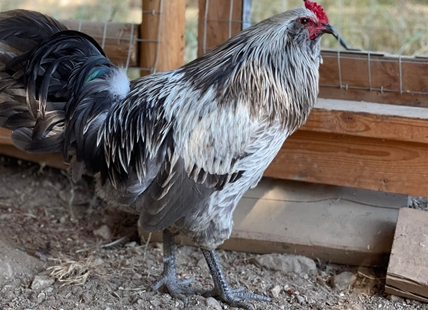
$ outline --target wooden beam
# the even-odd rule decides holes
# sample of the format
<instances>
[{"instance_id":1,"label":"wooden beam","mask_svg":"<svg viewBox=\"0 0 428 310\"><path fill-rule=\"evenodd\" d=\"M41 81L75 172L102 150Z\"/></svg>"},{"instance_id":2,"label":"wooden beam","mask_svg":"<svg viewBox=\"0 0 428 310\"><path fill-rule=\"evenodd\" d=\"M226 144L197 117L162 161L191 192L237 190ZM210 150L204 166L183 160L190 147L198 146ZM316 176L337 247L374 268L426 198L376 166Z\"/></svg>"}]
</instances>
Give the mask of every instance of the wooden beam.
<instances>
[{"instance_id":1,"label":"wooden beam","mask_svg":"<svg viewBox=\"0 0 428 310\"><path fill-rule=\"evenodd\" d=\"M22 151L18 149L12 145L0 145L0 154L6 155L12 157L19 158L30 162L34 162L39 164L43 166L48 166L63 170L67 169L67 166L60 155L60 154L56 153L42 154L30 154L26 152Z\"/></svg>"},{"instance_id":2,"label":"wooden beam","mask_svg":"<svg viewBox=\"0 0 428 310\"><path fill-rule=\"evenodd\" d=\"M419 210L405 208L400 210L387 272L385 291L387 293L418 300L424 302L428 302L428 285L427 281L428 275L428 262L426 258L428 254L428 212Z\"/></svg>"},{"instance_id":3,"label":"wooden beam","mask_svg":"<svg viewBox=\"0 0 428 310\"><path fill-rule=\"evenodd\" d=\"M399 208L407 206L407 195L394 195L364 190L289 181L282 181L263 178L257 187L248 191L240 201L234 213L234 228L230 239L220 247L224 249L256 253L288 253L304 255L316 259L342 264L362 266L387 266L396 224ZM184 244L193 245L192 241L180 235L177 241ZM151 241L162 241L162 233L154 233L151 237ZM140 229L140 233L147 241L148 233Z\"/></svg>"},{"instance_id":4,"label":"wooden beam","mask_svg":"<svg viewBox=\"0 0 428 310\"><path fill-rule=\"evenodd\" d=\"M394 141L337 134L306 131L302 130L297 132L287 139L279 153L265 172L265 176L276 178L296 180L319 183L369 189L386 192L423 196L427 194L428 164L428 145L420 143L404 143L400 141Z\"/></svg>"},{"instance_id":5,"label":"wooden beam","mask_svg":"<svg viewBox=\"0 0 428 310\"><path fill-rule=\"evenodd\" d=\"M138 67L139 64L138 59L138 47L137 43L139 36L139 25L134 24L116 23L110 22L106 23L102 22L94 22L70 20L62 20L61 22L65 24L69 29L75 30L79 30L93 37L103 48L110 60L117 65L123 66Z\"/></svg>"},{"instance_id":6,"label":"wooden beam","mask_svg":"<svg viewBox=\"0 0 428 310\"><path fill-rule=\"evenodd\" d=\"M143 20L141 26L140 61L141 75L147 75L153 72L166 71L177 68L183 65L184 61L184 46L185 24L185 0L164 1L160 0L143 0Z\"/></svg>"},{"instance_id":7,"label":"wooden beam","mask_svg":"<svg viewBox=\"0 0 428 310\"><path fill-rule=\"evenodd\" d=\"M352 52L322 51L323 63L320 67L320 92L319 97L324 98L382 103L412 106L428 107L428 76L427 72L428 64L428 59L424 58L389 56L378 54L370 54L366 52Z\"/></svg>"},{"instance_id":8,"label":"wooden beam","mask_svg":"<svg viewBox=\"0 0 428 310\"><path fill-rule=\"evenodd\" d=\"M219 45L242 30L243 4L242 0L199 0L199 10L198 33L198 58Z\"/></svg>"},{"instance_id":9,"label":"wooden beam","mask_svg":"<svg viewBox=\"0 0 428 310\"><path fill-rule=\"evenodd\" d=\"M317 132L332 133L398 141L423 143L428 144L428 108L423 108L381 104L364 102L338 100L330 99L318 99L317 103L310 115L306 124L300 130Z\"/></svg>"},{"instance_id":10,"label":"wooden beam","mask_svg":"<svg viewBox=\"0 0 428 310\"><path fill-rule=\"evenodd\" d=\"M397 193L426 196L426 181L428 174L428 109L423 108L334 100L326 100L320 99L306 124L296 133L287 139L281 150L265 173L265 175L273 178L298 180L303 181L378 190ZM0 129L0 144L6 144L11 145L10 132L4 129Z\"/></svg>"},{"instance_id":11,"label":"wooden beam","mask_svg":"<svg viewBox=\"0 0 428 310\"><path fill-rule=\"evenodd\" d=\"M11 140L11 131L4 128L0 127L0 153L2 149L2 145L13 145L12 141Z\"/></svg>"}]
</instances>

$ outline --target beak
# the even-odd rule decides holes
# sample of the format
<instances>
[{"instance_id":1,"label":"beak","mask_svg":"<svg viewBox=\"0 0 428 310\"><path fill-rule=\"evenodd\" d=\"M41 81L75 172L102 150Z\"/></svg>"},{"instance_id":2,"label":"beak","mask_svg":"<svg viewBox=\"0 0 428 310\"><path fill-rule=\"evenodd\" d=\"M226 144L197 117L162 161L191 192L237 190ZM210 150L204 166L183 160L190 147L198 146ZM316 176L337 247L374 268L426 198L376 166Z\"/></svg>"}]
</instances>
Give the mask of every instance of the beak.
<instances>
[{"instance_id":1,"label":"beak","mask_svg":"<svg viewBox=\"0 0 428 310\"><path fill-rule=\"evenodd\" d=\"M329 24L325 24L324 26L325 28L323 32L331 34L338 40L339 44L347 50L352 51L359 51L361 50L357 49L350 48L348 44L345 40L333 26Z\"/></svg>"},{"instance_id":2,"label":"beak","mask_svg":"<svg viewBox=\"0 0 428 310\"><path fill-rule=\"evenodd\" d=\"M325 24L324 26L325 28L323 32L326 33L332 34L337 40L338 36L338 35L333 27L329 24Z\"/></svg>"}]
</instances>

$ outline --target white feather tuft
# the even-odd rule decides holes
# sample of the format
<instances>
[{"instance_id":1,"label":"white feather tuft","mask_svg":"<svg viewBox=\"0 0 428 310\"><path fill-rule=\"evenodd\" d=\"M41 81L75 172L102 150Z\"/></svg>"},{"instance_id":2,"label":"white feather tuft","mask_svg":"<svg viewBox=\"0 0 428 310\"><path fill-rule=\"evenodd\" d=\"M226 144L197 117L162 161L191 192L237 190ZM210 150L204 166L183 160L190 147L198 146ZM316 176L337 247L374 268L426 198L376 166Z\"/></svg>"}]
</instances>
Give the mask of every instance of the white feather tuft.
<instances>
[{"instance_id":1,"label":"white feather tuft","mask_svg":"<svg viewBox=\"0 0 428 310\"><path fill-rule=\"evenodd\" d=\"M123 98L129 93L130 89L130 83L125 70L123 68L119 68L116 70L114 70L112 75L110 79L110 86L111 92L116 94L121 98Z\"/></svg>"}]
</instances>

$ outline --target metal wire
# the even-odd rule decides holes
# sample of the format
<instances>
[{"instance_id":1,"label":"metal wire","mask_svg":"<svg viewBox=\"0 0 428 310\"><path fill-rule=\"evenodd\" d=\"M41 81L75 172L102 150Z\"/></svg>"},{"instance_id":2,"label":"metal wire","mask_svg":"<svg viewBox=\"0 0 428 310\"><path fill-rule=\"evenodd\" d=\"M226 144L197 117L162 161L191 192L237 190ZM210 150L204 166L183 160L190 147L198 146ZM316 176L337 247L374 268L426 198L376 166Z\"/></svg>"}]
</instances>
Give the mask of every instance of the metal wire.
<instances>
[{"instance_id":1,"label":"metal wire","mask_svg":"<svg viewBox=\"0 0 428 310\"><path fill-rule=\"evenodd\" d=\"M341 66L340 58L341 60L340 54L340 50L337 54L338 67L339 83L339 87L342 88L343 88L342 81Z\"/></svg>"},{"instance_id":2,"label":"metal wire","mask_svg":"<svg viewBox=\"0 0 428 310\"><path fill-rule=\"evenodd\" d=\"M125 70L127 70L129 69L129 65L131 57L133 41L134 37L134 27L135 26L131 25L130 37L129 41L128 52L127 58L125 66Z\"/></svg>"},{"instance_id":3,"label":"metal wire","mask_svg":"<svg viewBox=\"0 0 428 310\"><path fill-rule=\"evenodd\" d=\"M105 45L106 38L107 32L108 23L107 21L104 23L103 34L101 47L104 49ZM133 30L133 27L132 28Z\"/></svg>"},{"instance_id":4,"label":"metal wire","mask_svg":"<svg viewBox=\"0 0 428 310\"><path fill-rule=\"evenodd\" d=\"M403 92L403 86L402 71L402 60L401 62L402 57L403 56L399 55L399 70L400 86L400 94L404 93Z\"/></svg>"},{"instance_id":5,"label":"metal wire","mask_svg":"<svg viewBox=\"0 0 428 310\"><path fill-rule=\"evenodd\" d=\"M229 30L228 37L229 38L233 37L232 36L232 21L231 23L233 16L233 12L234 0L230 0L229 17L229 25L228 32Z\"/></svg>"},{"instance_id":6,"label":"metal wire","mask_svg":"<svg viewBox=\"0 0 428 310\"><path fill-rule=\"evenodd\" d=\"M206 45L207 39L207 23L208 19L209 5L210 1L208 0L206 0L205 4L204 21L204 25L203 46L203 53L204 55L207 51L207 47Z\"/></svg>"},{"instance_id":7,"label":"metal wire","mask_svg":"<svg viewBox=\"0 0 428 310\"><path fill-rule=\"evenodd\" d=\"M163 0L160 0L159 9L159 13L158 30L158 34L157 39L158 43L157 45L155 59L153 67L153 70L150 72L155 74L158 63L160 47L161 37L161 28L163 13ZM154 13L153 13L151 14L156 14Z\"/></svg>"},{"instance_id":8,"label":"metal wire","mask_svg":"<svg viewBox=\"0 0 428 310\"><path fill-rule=\"evenodd\" d=\"M369 87L370 91L372 90L372 86L371 71L371 65L370 52L368 52L368 75Z\"/></svg>"}]
</instances>

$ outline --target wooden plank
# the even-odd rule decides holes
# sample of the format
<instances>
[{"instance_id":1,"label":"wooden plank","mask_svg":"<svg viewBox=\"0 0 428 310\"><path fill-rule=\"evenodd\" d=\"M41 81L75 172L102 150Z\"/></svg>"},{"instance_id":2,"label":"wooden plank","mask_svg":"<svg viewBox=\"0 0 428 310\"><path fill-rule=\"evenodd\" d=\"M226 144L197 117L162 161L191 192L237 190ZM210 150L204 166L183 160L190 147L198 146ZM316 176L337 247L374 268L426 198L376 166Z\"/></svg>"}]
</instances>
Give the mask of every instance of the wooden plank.
<instances>
[{"instance_id":1,"label":"wooden plank","mask_svg":"<svg viewBox=\"0 0 428 310\"><path fill-rule=\"evenodd\" d=\"M164 1L160 0L143 0L143 18L141 26L140 60L141 74L147 75L153 72L165 71L177 68L184 64L184 51L185 19L185 0Z\"/></svg>"},{"instance_id":2,"label":"wooden plank","mask_svg":"<svg viewBox=\"0 0 428 310\"><path fill-rule=\"evenodd\" d=\"M391 248L399 207L406 207L408 197L404 195L394 195L370 191L323 185L310 184L299 182L275 180L264 178L255 189L248 191L241 200L234 214L234 227L231 238L224 243L220 248L256 253L269 253L273 252L298 254L336 263L362 266L386 266ZM153 233L150 239L155 241L161 241L161 233ZM184 244L193 244L189 239L179 236L178 242ZM149 235L140 229L140 234L146 239Z\"/></svg>"},{"instance_id":3,"label":"wooden plank","mask_svg":"<svg viewBox=\"0 0 428 310\"><path fill-rule=\"evenodd\" d=\"M400 210L387 272L385 292L426 302L428 301L428 262L426 258L428 255L428 212L420 210L410 209L405 209Z\"/></svg>"},{"instance_id":4,"label":"wooden plank","mask_svg":"<svg viewBox=\"0 0 428 310\"><path fill-rule=\"evenodd\" d=\"M369 54L366 52L353 52L323 51L322 54L324 62L320 67L320 92L319 97L324 98L372 102L414 106L421 106L428 107L428 75L426 74L428 67L428 59L421 58L390 56L375 54Z\"/></svg>"},{"instance_id":5,"label":"wooden plank","mask_svg":"<svg viewBox=\"0 0 428 310\"><path fill-rule=\"evenodd\" d=\"M138 59L138 48L137 41L139 37L139 25L126 23L100 22L94 22L71 20L62 20L61 22L65 24L69 29L75 30L79 30L93 37L103 48L110 60L117 65L125 66L127 64L131 67L138 67L139 64Z\"/></svg>"},{"instance_id":6,"label":"wooden plank","mask_svg":"<svg viewBox=\"0 0 428 310\"><path fill-rule=\"evenodd\" d=\"M30 154L25 152L18 149L12 145L0 145L0 154L22 159L28 161L38 163L43 166L47 165L48 166L63 170L67 169L67 165L64 162L62 158L59 153L39 154Z\"/></svg>"},{"instance_id":7,"label":"wooden plank","mask_svg":"<svg viewBox=\"0 0 428 310\"><path fill-rule=\"evenodd\" d=\"M382 139L410 142L428 143L428 108L411 107L362 102L327 99L319 99L316 105L311 113L307 122L300 130L341 134Z\"/></svg>"},{"instance_id":8,"label":"wooden plank","mask_svg":"<svg viewBox=\"0 0 428 310\"><path fill-rule=\"evenodd\" d=\"M298 131L286 140L279 153L265 172L265 176L276 178L295 180L368 189L387 192L421 196L425 196L428 188L426 181L428 177L428 145L419 143L405 143L398 141L393 141L345 135L304 131Z\"/></svg>"},{"instance_id":9,"label":"wooden plank","mask_svg":"<svg viewBox=\"0 0 428 310\"><path fill-rule=\"evenodd\" d=\"M266 172L265 176L282 179L288 179L393 192L407 194L426 196L428 188L425 181L428 176L428 118L427 108L408 107L367 103L320 99L317 104L306 125L299 131L288 139ZM0 129L0 144L11 144L9 137L10 132L4 129Z\"/></svg>"},{"instance_id":10,"label":"wooden plank","mask_svg":"<svg viewBox=\"0 0 428 310\"><path fill-rule=\"evenodd\" d=\"M10 137L11 135L11 131L4 128L0 127L0 149L1 147L1 145L13 145ZM0 150L1 153L1 149Z\"/></svg>"},{"instance_id":11,"label":"wooden plank","mask_svg":"<svg viewBox=\"0 0 428 310\"><path fill-rule=\"evenodd\" d=\"M242 30L242 25L243 5L242 0L199 0L199 10L198 33L198 58L219 45Z\"/></svg>"}]
</instances>

